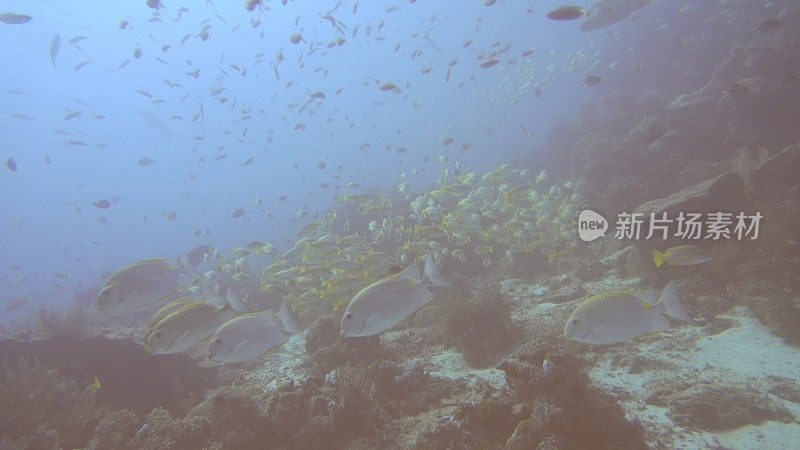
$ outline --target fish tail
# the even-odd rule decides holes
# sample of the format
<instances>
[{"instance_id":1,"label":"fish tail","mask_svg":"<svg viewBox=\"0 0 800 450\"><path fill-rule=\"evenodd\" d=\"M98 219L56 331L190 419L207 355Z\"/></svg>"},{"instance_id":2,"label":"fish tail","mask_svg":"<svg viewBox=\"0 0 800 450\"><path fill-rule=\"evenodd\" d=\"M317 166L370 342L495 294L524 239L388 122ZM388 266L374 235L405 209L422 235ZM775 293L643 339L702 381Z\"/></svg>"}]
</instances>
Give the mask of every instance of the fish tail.
<instances>
[{"instance_id":1,"label":"fish tail","mask_svg":"<svg viewBox=\"0 0 800 450\"><path fill-rule=\"evenodd\" d=\"M291 334L298 334L301 332L298 326L292 317L287 306L285 302L283 302L279 310L279 319L283 327L283 330Z\"/></svg>"},{"instance_id":2,"label":"fish tail","mask_svg":"<svg viewBox=\"0 0 800 450\"><path fill-rule=\"evenodd\" d=\"M425 262L424 267L423 277L429 287L452 287L453 285L437 271L433 257L429 254L426 254L424 258Z\"/></svg>"},{"instance_id":3,"label":"fish tail","mask_svg":"<svg viewBox=\"0 0 800 450\"><path fill-rule=\"evenodd\" d=\"M680 301L674 280L670 280L664 288L657 303L662 310L663 313L681 321L690 322L692 321L691 317L688 315Z\"/></svg>"},{"instance_id":4,"label":"fish tail","mask_svg":"<svg viewBox=\"0 0 800 450\"><path fill-rule=\"evenodd\" d=\"M667 259L665 254L654 249L652 250L653 260L654 262L656 267L660 267Z\"/></svg>"}]
</instances>

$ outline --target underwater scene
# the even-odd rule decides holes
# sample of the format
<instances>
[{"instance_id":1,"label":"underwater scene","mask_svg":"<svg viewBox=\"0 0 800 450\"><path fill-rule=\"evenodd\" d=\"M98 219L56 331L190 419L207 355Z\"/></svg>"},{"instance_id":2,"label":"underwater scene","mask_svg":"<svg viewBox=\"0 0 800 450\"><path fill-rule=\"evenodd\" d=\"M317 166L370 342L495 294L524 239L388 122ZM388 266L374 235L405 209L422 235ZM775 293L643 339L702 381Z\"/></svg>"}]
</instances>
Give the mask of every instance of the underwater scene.
<instances>
[{"instance_id":1,"label":"underwater scene","mask_svg":"<svg viewBox=\"0 0 800 450\"><path fill-rule=\"evenodd\" d=\"M0 449L264 449L621 449L672 448L769 449L800 448L800 4L794 0L474 0L244 0L9 1L0 4L0 162Z\"/></svg>"}]
</instances>

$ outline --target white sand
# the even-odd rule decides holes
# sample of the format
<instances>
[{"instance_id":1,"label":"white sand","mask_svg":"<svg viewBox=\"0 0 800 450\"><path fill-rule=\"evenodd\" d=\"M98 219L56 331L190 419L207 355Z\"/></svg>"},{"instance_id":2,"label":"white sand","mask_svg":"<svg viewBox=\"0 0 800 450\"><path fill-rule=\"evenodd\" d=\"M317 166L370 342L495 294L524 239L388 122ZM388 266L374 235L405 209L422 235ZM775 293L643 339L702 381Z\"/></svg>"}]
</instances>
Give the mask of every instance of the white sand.
<instances>
[{"instance_id":1,"label":"white sand","mask_svg":"<svg viewBox=\"0 0 800 450\"><path fill-rule=\"evenodd\" d=\"M675 328L667 332L615 347L600 355L589 374L594 383L608 392L626 394L620 402L629 418L637 417L643 424L651 446L673 446L677 448L692 448L708 446L722 446L734 448L797 448L800 443L800 422L786 423L766 421L756 425L749 425L733 430L713 432L688 430L675 424L666 414L668 409L646 404L645 399L658 389L681 383L691 385L703 382L730 385L748 385L765 392L773 385L768 377L775 376L797 380L800 375L800 350L785 344L751 316L745 308L739 307L724 317L737 321L738 325L714 336L705 335L700 327L686 325ZM677 367L667 370L657 368L629 374L627 365L612 366L612 360L621 355L628 356L635 355L647 359L667 362ZM800 417L800 405L769 394L772 401Z\"/></svg>"}]
</instances>

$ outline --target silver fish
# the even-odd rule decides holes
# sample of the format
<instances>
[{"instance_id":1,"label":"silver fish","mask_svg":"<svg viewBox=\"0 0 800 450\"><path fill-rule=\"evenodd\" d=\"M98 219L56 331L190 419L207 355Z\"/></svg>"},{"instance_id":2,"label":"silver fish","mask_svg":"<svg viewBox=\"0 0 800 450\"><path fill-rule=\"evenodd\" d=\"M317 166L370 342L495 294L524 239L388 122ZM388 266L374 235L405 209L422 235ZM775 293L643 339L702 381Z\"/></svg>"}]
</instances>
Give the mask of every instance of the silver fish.
<instances>
[{"instance_id":1,"label":"silver fish","mask_svg":"<svg viewBox=\"0 0 800 450\"><path fill-rule=\"evenodd\" d=\"M114 273L106 282L95 302L96 309L101 310L133 311L147 308L167 298L179 288L179 272L174 264L166 259L153 258L139 261Z\"/></svg>"},{"instance_id":2,"label":"silver fish","mask_svg":"<svg viewBox=\"0 0 800 450\"><path fill-rule=\"evenodd\" d=\"M247 314L231 319L219 327L211 338L207 348L208 357L216 362L233 363L242 362L257 357L274 347L281 345L286 342L291 334L298 332L297 328L290 316L284 303L279 314L280 320L275 322L272 311L265 311L257 313Z\"/></svg>"},{"instance_id":3,"label":"silver fish","mask_svg":"<svg viewBox=\"0 0 800 450\"><path fill-rule=\"evenodd\" d=\"M691 319L685 311L679 299L674 281L669 281L659 296L657 290L649 290L634 292L612 292L593 296L583 302L575 309L566 322L564 330L564 338L597 345L613 344L622 342L652 333L664 331L670 328L670 322L664 317L666 315L691 323Z\"/></svg>"},{"instance_id":4,"label":"silver fish","mask_svg":"<svg viewBox=\"0 0 800 450\"><path fill-rule=\"evenodd\" d=\"M649 4L653 0L598 0L587 9L580 27L582 31L589 31L603 28L625 19L638 9Z\"/></svg>"},{"instance_id":5,"label":"silver fish","mask_svg":"<svg viewBox=\"0 0 800 450\"><path fill-rule=\"evenodd\" d=\"M55 69L56 67L56 58L59 52L61 41L60 34L56 34L52 39L49 52L50 52L50 60Z\"/></svg>"},{"instance_id":6,"label":"silver fish","mask_svg":"<svg viewBox=\"0 0 800 450\"><path fill-rule=\"evenodd\" d=\"M414 265L408 267L403 271L380 280L362 289L352 300L346 309L341 321L341 334L345 337L353 337L377 335L394 327L434 298L428 287L451 287L451 283L438 273L431 255L425 255L424 274Z\"/></svg>"}]
</instances>

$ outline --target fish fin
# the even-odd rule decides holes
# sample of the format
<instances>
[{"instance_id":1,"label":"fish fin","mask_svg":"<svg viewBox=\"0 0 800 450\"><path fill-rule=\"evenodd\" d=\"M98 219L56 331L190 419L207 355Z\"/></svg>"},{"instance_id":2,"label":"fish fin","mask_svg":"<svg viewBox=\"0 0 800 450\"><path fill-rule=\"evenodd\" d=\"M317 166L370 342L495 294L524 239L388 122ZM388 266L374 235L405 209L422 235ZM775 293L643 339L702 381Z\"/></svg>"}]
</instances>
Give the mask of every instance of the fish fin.
<instances>
[{"instance_id":1,"label":"fish fin","mask_svg":"<svg viewBox=\"0 0 800 450\"><path fill-rule=\"evenodd\" d=\"M428 286L435 287L442 287L446 288L454 285L443 277L437 270L435 266L435 262L432 255L428 254L424 258L425 262L424 269L424 278Z\"/></svg>"},{"instance_id":2,"label":"fish fin","mask_svg":"<svg viewBox=\"0 0 800 450\"><path fill-rule=\"evenodd\" d=\"M281 306L278 314L281 325L282 323L283 330L291 334L298 334L301 332L297 324L293 319L285 302Z\"/></svg>"},{"instance_id":3,"label":"fish fin","mask_svg":"<svg viewBox=\"0 0 800 450\"><path fill-rule=\"evenodd\" d=\"M286 332L282 324L275 324L267 328L266 333L263 335L266 341L266 342L270 344L270 348L281 345L287 342L289 337Z\"/></svg>"},{"instance_id":4,"label":"fish fin","mask_svg":"<svg viewBox=\"0 0 800 450\"><path fill-rule=\"evenodd\" d=\"M683 306L680 301L674 280L670 280L666 285L659 298L658 304L662 309L663 313L681 321L690 322L692 321L691 317L687 314Z\"/></svg>"},{"instance_id":5,"label":"fish fin","mask_svg":"<svg viewBox=\"0 0 800 450\"><path fill-rule=\"evenodd\" d=\"M647 289L639 291L631 292L623 292L620 294L629 294L634 296L638 298L643 304L643 308L649 309L656 304L659 295L659 291L655 289Z\"/></svg>"},{"instance_id":6,"label":"fish fin","mask_svg":"<svg viewBox=\"0 0 800 450\"><path fill-rule=\"evenodd\" d=\"M418 286L414 291L412 299L418 306L416 308L420 308L434 299L434 294L426 288L422 286Z\"/></svg>"},{"instance_id":7,"label":"fish fin","mask_svg":"<svg viewBox=\"0 0 800 450\"><path fill-rule=\"evenodd\" d=\"M407 279L417 284L423 282L423 276L418 267L414 265L407 267L400 273L401 278Z\"/></svg>"},{"instance_id":8,"label":"fish fin","mask_svg":"<svg viewBox=\"0 0 800 450\"><path fill-rule=\"evenodd\" d=\"M650 315L649 326L649 332L644 335L650 335L654 334L668 330L671 326L670 322L667 320L661 312L656 312Z\"/></svg>"},{"instance_id":9,"label":"fish fin","mask_svg":"<svg viewBox=\"0 0 800 450\"><path fill-rule=\"evenodd\" d=\"M179 267L181 271L189 276L193 281L196 280L202 279L202 275L195 270L194 267L189 260L188 256L184 255L179 258Z\"/></svg>"},{"instance_id":10,"label":"fish fin","mask_svg":"<svg viewBox=\"0 0 800 450\"><path fill-rule=\"evenodd\" d=\"M660 267L667 259L665 254L654 249L652 250L653 260L654 262L656 267Z\"/></svg>"},{"instance_id":11,"label":"fish fin","mask_svg":"<svg viewBox=\"0 0 800 450\"><path fill-rule=\"evenodd\" d=\"M204 302L209 305L219 309L224 309L227 304L226 299L219 296L214 296L209 299L206 299Z\"/></svg>"}]
</instances>

